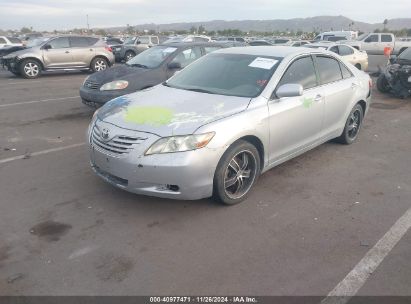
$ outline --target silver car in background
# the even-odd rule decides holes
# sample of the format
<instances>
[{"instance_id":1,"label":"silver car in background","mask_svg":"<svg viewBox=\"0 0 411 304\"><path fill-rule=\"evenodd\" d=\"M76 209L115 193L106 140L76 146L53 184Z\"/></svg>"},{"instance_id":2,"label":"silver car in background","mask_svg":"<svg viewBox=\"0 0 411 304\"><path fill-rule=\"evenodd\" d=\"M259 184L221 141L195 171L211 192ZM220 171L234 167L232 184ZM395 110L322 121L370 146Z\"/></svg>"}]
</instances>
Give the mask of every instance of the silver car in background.
<instances>
[{"instance_id":1,"label":"silver car in background","mask_svg":"<svg viewBox=\"0 0 411 304\"><path fill-rule=\"evenodd\" d=\"M100 39L95 37L79 36L59 36L51 38L40 38L28 44L28 48L7 55L2 58L3 64L8 70L16 75L20 75L26 78L37 78L44 71L75 70L91 70L94 72L101 71L114 64L114 56L111 49Z\"/></svg>"},{"instance_id":2,"label":"silver car in background","mask_svg":"<svg viewBox=\"0 0 411 304\"><path fill-rule=\"evenodd\" d=\"M372 82L369 76L351 65L347 65L334 53L316 49L285 47L247 47L218 50L196 61L161 85L112 100L95 113L88 131L89 148L91 165L95 173L114 186L135 193L175 199L199 199L212 196L225 204L234 204L244 200L257 180L260 174L333 138L345 144L351 144L356 140L370 102Z\"/></svg>"}]
</instances>

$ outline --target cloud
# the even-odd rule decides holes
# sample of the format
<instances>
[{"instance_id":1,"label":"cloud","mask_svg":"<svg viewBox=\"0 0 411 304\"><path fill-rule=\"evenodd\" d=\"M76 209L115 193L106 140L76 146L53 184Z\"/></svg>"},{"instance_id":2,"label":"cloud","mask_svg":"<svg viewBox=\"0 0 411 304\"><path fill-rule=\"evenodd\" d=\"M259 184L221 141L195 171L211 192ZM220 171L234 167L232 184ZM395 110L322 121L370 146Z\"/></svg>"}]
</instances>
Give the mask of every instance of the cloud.
<instances>
[{"instance_id":1,"label":"cloud","mask_svg":"<svg viewBox=\"0 0 411 304\"><path fill-rule=\"evenodd\" d=\"M203 21L219 19L230 20L255 19L284 19L306 17L322 15L344 15L357 21L374 22L380 22L386 18L406 17L411 8L410 0L391 0L389 4L373 0L337 0L274 0L209 0L200 2L189 0L0 0L1 6L0 15L1 27L12 28L19 28L23 26L32 26L37 29L60 29L64 28L85 27L86 15L89 15L90 26L106 26L149 23L164 23L190 21Z\"/></svg>"}]
</instances>

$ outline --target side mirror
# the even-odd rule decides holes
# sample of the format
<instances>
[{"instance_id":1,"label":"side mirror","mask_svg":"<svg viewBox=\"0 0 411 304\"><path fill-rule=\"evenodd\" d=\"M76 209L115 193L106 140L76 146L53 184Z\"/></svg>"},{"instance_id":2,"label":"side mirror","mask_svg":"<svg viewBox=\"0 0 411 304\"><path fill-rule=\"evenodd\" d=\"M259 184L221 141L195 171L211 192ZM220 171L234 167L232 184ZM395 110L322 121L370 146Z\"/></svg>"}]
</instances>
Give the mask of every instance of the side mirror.
<instances>
[{"instance_id":1,"label":"side mirror","mask_svg":"<svg viewBox=\"0 0 411 304\"><path fill-rule=\"evenodd\" d=\"M52 48L50 44L45 44L43 47L44 50L48 50Z\"/></svg>"},{"instance_id":2,"label":"side mirror","mask_svg":"<svg viewBox=\"0 0 411 304\"><path fill-rule=\"evenodd\" d=\"M397 58L397 56L395 55L391 55L389 59L389 62L392 64L394 64Z\"/></svg>"},{"instance_id":3,"label":"side mirror","mask_svg":"<svg viewBox=\"0 0 411 304\"><path fill-rule=\"evenodd\" d=\"M293 97L302 96L303 94L303 86L299 84L285 84L281 86L280 86L276 92L275 91L275 95L279 98L289 97Z\"/></svg>"},{"instance_id":4,"label":"side mirror","mask_svg":"<svg viewBox=\"0 0 411 304\"><path fill-rule=\"evenodd\" d=\"M182 68L181 63L177 62L171 62L168 64L168 68L171 69L180 69Z\"/></svg>"},{"instance_id":5,"label":"side mirror","mask_svg":"<svg viewBox=\"0 0 411 304\"><path fill-rule=\"evenodd\" d=\"M141 41L138 40L137 42L136 40L136 44L141 44Z\"/></svg>"}]
</instances>

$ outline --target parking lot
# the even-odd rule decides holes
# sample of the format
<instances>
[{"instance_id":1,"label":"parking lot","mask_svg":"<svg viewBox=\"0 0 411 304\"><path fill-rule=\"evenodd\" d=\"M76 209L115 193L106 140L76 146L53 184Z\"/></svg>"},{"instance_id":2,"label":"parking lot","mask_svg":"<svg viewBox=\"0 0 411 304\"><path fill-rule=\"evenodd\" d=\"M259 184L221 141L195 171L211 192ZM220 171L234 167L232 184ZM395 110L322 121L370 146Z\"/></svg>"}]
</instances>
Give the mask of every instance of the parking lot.
<instances>
[{"instance_id":1,"label":"parking lot","mask_svg":"<svg viewBox=\"0 0 411 304\"><path fill-rule=\"evenodd\" d=\"M82 104L78 95L78 90L87 74L81 72L44 75L36 80L24 80L0 68L0 295L146 295L151 294L174 295L307 295L324 296L333 290L407 211L411 201L411 101L383 96L375 90L372 104L358 141L349 147L329 142L264 174L247 201L232 207L225 207L210 200L192 201L178 201L139 196L116 189L95 176L90 169L85 140L85 133L93 111ZM411 295L411 277L410 252L411 232L406 232L393 249L388 250L381 263L371 275L357 284L359 295Z\"/></svg>"}]
</instances>

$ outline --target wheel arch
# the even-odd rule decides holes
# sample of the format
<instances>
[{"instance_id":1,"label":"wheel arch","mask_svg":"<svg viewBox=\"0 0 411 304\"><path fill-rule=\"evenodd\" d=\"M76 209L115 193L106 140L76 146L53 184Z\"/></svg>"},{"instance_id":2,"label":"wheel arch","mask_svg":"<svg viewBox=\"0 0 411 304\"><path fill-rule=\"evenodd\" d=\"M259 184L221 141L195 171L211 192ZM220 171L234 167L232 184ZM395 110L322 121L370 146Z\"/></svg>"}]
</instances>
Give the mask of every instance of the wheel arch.
<instances>
[{"instance_id":1,"label":"wheel arch","mask_svg":"<svg viewBox=\"0 0 411 304\"><path fill-rule=\"evenodd\" d=\"M246 135L244 136L243 136L234 141L230 146L241 140L242 140L246 141L255 146L258 151L260 159L260 171L262 170L264 166L265 156L265 150L263 142L262 143L261 139L254 135Z\"/></svg>"},{"instance_id":2,"label":"wheel arch","mask_svg":"<svg viewBox=\"0 0 411 304\"><path fill-rule=\"evenodd\" d=\"M21 58L17 63L18 67L20 68L22 63L27 60L32 60L37 62L40 66L41 70L44 70L44 66L41 60L38 58L30 56L30 57Z\"/></svg>"}]
</instances>

